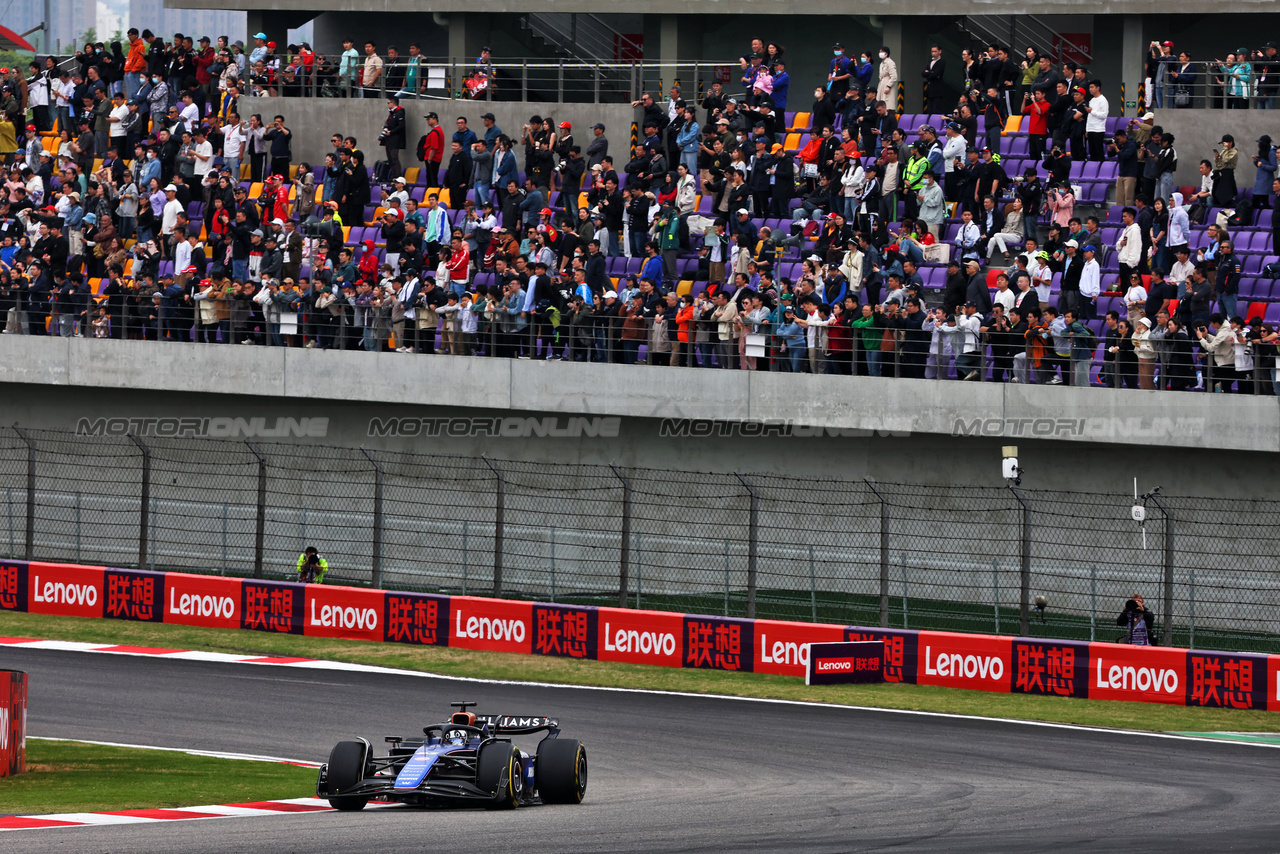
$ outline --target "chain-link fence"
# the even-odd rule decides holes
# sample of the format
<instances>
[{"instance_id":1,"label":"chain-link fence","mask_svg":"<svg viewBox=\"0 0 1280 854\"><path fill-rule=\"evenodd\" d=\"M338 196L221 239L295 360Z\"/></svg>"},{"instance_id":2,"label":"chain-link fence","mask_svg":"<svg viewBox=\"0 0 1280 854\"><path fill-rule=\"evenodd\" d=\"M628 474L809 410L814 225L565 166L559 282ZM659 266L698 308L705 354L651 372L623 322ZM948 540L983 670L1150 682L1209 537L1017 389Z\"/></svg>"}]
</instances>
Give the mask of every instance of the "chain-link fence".
<instances>
[{"instance_id":1,"label":"chain-link fence","mask_svg":"<svg viewBox=\"0 0 1280 854\"><path fill-rule=\"evenodd\" d=\"M0 554L9 557L240 576L290 578L302 548L312 544L328 559L332 583L794 620L1101 640L1121 638L1116 619L1126 598L1139 591L1157 615L1162 642L1204 648L1280 652L1280 514L1269 501L1153 496L1143 528L1130 519L1133 497L984 487L911 485L749 473L701 472L528 462L297 444L128 436L90 436L0 428L0 497L7 517L0 529Z\"/></svg>"}]
</instances>

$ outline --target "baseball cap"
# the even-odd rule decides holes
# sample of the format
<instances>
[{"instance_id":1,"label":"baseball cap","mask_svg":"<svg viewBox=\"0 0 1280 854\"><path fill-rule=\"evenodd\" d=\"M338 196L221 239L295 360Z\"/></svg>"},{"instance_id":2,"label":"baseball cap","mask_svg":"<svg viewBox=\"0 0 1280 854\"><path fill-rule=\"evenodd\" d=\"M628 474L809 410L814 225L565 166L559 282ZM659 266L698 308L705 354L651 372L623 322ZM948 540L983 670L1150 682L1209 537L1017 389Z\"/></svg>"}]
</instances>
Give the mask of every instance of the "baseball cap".
<instances>
[{"instance_id":1,"label":"baseball cap","mask_svg":"<svg viewBox=\"0 0 1280 854\"><path fill-rule=\"evenodd\" d=\"M489 112L482 115L480 120L492 120L496 121L496 117L493 113Z\"/></svg>"},{"instance_id":2,"label":"baseball cap","mask_svg":"<svg viewBox=\"0 0 1280 854\"><path fill-rule=\"evenodd\" d=\"M606 130L606 126L602 123L597 123L592 126L591 130Z\"/></svg>"},{"instance_id":3,"label":"baseball cap","mask_svg":"<svg viewBox=\"0 0 1280 854\"><path fill-rule=\"evenodd\" d=\"M397 183L398 184L403 183L407 184L407 177L401 176L394 179L393 183Z\"/></svg>"},{"instance_id":4,"label":"baseball cap","mask_svg":"<svg viewBox=\"0 0 1280 854\"><path fill-rule=\"evenodd\" d=\"M604 293L604 298L617 298L618 294L613 290L609 290Z\"/></svg>"},{"instance_id":5,"label":"baseball cap","mask_svg":"<svg viewBox=\"0 0 1280 854\"><path fill-rule=\"evenodd\" d=\"M563 129L572 127L571 122L565 121L560 123L559 127Z\"/></svg>"},{"instance_id":6,"label":"baseball cap","mask_svg":"<svg viewBox=\"0 0 1280 854\"><path fill-rule=\"evenodd\" d=\"M169 192L171 191L176 192L177 188L174 184L168 184L164 189L165 192Z\"/></svg>"},{"instance_id":7,"label":"baseball cap","mask_svg":"<svg viewBox=\"0 0 1280 854\"><path fill-rule=\"evenodd\" d=\"M740 216L749 216L749 211L744 208L739 208L736 213Z\"/></svg>"},{"instance_id":8,"label":"baseball cap","mask_svg":"<svg viewBox=\"0 0 1280 854\"><path fill-rule=\"evenodd\" d=\"M1073 239L1065 242L1064 247L1078 248L1078 242Z\"/></svg>"},{"instance_id":9,"label":"baseball cap","mask_svg":"<svg viewBox=\"0 0 1280 854\"><path fill-rule=\"evenodd\" d=\"M252 37L256 39L260 39L264 41L268 38L264 32L258 32Z\"/></svg>"},{"instance_id":10,"label":"baseball cap","mask_svg":"<svg viewBox=\"0 0 1280 854\"><path fill-rule=\"evenodd\" d=\"M1156 115L1152 112L1148 111L1141 117L1143 121L1154 120Z\"/></svg>"}]
</instances>

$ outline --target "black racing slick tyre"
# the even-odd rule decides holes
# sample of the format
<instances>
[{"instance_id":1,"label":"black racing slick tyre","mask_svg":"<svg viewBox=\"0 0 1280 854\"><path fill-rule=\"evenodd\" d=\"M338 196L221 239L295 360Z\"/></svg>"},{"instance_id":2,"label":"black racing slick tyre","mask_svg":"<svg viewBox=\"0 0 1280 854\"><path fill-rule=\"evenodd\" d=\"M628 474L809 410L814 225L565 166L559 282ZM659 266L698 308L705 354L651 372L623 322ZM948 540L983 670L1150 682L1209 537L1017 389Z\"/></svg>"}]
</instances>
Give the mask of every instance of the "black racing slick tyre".
<instances>
[{"instance_id":1,"label":"black racing slick tyre","mask_svg":"<svg viewBox=\"0 0 1280 854\"><path fill-rule=\"evenodd\" d=\"M477 761L476 786L484 791L493 793L495 799L486 806L490 809L514 809L524 797L524 766L522 754L514 745L506 742L494 742L482 746Z\"/></svg>"},{"instance_id":2,"label":"black racing slick tyre","mask_svg":"<svg viewBox=\"0 0 1280 854\"><path fill-rule=\"evenodd\" d=\"M360 783L364 776L367 746L363 741L345 741L337 744L331 752L328 763L328 780L329 792L338 793L351 788ZM352 797L332 796L328 798L331 806L340 811L359 811L367 805L369 797Z\"/></svg>"},{"instance_id":3,"label":"black racing slick tyre","mask_svg":"<svg viewBox=\"0 0 1280 854\"><path fill-rule=\"evenodd\" d=\"M579 741L555 738L546 740L539 746L536 768L537 787L542 801L549 804L580 804L584 798L587 785L588 768L585 748Z\"/></svg>"}]
</instances>

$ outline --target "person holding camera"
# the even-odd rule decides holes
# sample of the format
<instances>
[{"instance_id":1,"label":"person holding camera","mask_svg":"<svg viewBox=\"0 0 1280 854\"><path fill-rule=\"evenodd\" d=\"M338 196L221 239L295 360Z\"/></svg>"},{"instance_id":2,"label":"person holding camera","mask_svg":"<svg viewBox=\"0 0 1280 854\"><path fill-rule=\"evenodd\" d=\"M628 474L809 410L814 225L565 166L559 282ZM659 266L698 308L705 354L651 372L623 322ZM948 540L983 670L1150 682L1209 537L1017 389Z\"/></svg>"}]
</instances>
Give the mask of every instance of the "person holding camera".
<instances>
[{"instance_id":1,"label":"person holding camera","mask_svg":"<svg viewBox=\"0 0 1280 854\"><path fill-rule=\"evenodd\" d=\"M1151 645L1154 631L1154 615L1150 610L1146 609L1143 597L1136 593L1126 601L1124 609L1116 620L1117 626L1127 627L1127 636L1120 641L1133 645Z\"/></svg>"},{"instance_id":2,"label":"person holding camera","mask_svg":"<svg viewBox=\"0 0 1280 854\"><path fill-rule=\"evenodd\" d=\"M309 545L299 557L296 564L296 569L299 583L322 583L329 568L327 560L318 554L317 548Z\"/></svg>"}]
</instances>

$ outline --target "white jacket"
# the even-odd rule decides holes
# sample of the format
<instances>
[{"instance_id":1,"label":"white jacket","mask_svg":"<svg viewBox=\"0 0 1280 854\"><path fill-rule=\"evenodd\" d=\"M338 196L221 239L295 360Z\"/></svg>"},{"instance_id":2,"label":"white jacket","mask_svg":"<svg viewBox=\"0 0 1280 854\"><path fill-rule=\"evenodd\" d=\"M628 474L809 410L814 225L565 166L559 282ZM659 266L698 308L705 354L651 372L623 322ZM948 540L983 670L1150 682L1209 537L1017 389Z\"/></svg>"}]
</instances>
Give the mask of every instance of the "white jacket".
<instances>
[{"instance_id":1,"label":"white jacket","mask_svg":"<svg viewBox=\"0 0 1280 854\"><path fill-rule=\"evenodd\" d=\"M1097 297L1100 292L1100 266L1096 260L1084 262L1079 285L1079 290L1082 297L1091 299Z\"/></svg>"},{"instance_id":2,"label":"white jacket","mask_svg":"<svg viewBox=\"0 0 1280 854\"><path fill-rule=\"evenodd\" d=\"M1130 267L1135 267L1140 263L1142 250L1141 228L1135 223L1124 228L1117 240L1115 246L1118 256L1119 263Z\"/></svg>"},{"instance_id":3,"label":"white jacket","mask_svg":"<svg viewBox=\"0 0 1280 854\"><path fill-rule=\"evenodd\" d=\"M848 164L841 177L842 193L845 198L854 198L865 181L864 167L855 159Z\"/></svg>"}]
</instances>

